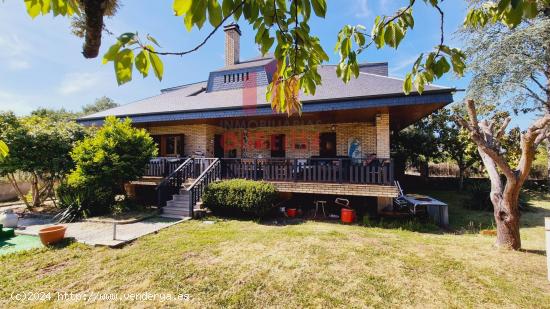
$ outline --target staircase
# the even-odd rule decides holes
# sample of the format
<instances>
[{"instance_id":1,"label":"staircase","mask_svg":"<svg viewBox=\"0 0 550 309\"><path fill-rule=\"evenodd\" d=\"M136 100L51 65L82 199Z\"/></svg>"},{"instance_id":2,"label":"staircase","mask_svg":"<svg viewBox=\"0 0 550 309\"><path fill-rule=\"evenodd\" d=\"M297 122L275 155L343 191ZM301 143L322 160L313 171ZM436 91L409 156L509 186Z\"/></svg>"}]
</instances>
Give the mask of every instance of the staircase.
<instances>
[{"instance_id":1,"label":"staircase","mask_svg":"<svg viewBox=\"0 0 550 309\"><path fill-rule=\"evenodd\" d=\"M157 188L158 200L158 206L162 208L161 217L182 219L187 218L192 218L194 208L199 201L207 185L221 176L221 164L219 159L215 158L197 158L193 159L188 159L176 169L166 178L161 182Z\"/></svg>"},{"instance_id":2,"label":"staircase","mask_svg":"<svg viewBox=\"0 0 550 309\"><path fill-rule=\"evenodd\" d=\"M172 200L167 200L166 205L162 209L161 217L174 218L182 219L192 217L193 215L191 210L189 206L190 199L189 198L190 195L187 189L193 182L186 182L182 187L182 188L178 194L172 194Z\"/></svg>"}]
</instances>

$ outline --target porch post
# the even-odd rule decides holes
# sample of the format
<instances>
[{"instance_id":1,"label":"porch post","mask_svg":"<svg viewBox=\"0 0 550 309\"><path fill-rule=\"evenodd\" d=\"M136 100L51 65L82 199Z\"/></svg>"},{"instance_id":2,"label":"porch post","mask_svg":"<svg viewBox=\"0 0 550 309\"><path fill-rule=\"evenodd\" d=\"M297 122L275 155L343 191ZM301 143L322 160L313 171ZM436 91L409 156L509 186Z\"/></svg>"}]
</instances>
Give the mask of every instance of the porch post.
<instances>
[{"instance_id":1,"label":"porch post","mask_svg":"<svg viewBox=\"0 0 550 309\"><path fill-rule=\"evenodd\" d=\"M389 125L390 121L388 112L384 112L376 115L376 148L377 152L376 154L378 158L390 158L390 130Z\"/></svg>"}]
</instances>

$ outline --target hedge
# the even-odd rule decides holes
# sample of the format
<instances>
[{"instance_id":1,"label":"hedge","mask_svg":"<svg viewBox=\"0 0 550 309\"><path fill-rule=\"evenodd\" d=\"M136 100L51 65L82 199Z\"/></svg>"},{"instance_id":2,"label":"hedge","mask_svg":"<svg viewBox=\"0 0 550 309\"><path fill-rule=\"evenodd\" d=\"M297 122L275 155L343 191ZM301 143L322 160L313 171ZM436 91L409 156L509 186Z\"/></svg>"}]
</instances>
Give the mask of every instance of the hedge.
<instances>
[{"instance_id":1,"label":"hedge","mask_svg":"<svg viewBox=\"0 0 550 309\"><path fill-rule=\"evenodd\" d=\"M231 179L233 180L220 181L212 183L206 188L202 198L205 207L209 208L215 215L232 216L244 216L261 217L268 213L276 202L277 196L275 187L271 184L265 182L240 179Z\"/></svg>"}]
</instances>

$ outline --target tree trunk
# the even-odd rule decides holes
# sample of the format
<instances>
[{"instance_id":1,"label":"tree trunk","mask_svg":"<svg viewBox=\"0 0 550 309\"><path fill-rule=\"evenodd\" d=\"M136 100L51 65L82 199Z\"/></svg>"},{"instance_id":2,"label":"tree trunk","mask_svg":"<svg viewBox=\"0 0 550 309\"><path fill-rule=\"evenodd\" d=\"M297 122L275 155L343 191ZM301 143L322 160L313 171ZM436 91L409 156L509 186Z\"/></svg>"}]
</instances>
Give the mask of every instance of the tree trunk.
<instances>
[{"instance_id":1,"label":"tree trunk","mask_svg":"<svg viewBox=\"0 0 550 309\"><path fill-rule=\"evenodd\" d=\"M464 176L465 168L463 166L459 166L459 178L458 189L460 192L463 191L464 187Z\"/></svg>"},{"instance_id":2,"label":"tree trunk","mask_svg":"<svg viewBox=\"0 0 550 309\"><path fill-rule=\"evenodd\" d=\"M101 44L101 40L104 23L103 20L106 6L105 5L105 0L84 0L84 8L86 28L85 41L83 48L83 54L85 58L94 58L98 55Z\"/></svg>"},{"instance_id":3,"label":"tree trunk","mask_svg":"<svg viewBox=\"0 0 550 309\"><path fill-rule=\"evenodd\" d=\"M508 194L502 194L495 192L491 192L491 199L494 209L494 215L497 228L497 233L496 246L505 248L517 250L521 248L520 225L520 213L518 205L518 198Z\"/></svg>"}]
</instances>

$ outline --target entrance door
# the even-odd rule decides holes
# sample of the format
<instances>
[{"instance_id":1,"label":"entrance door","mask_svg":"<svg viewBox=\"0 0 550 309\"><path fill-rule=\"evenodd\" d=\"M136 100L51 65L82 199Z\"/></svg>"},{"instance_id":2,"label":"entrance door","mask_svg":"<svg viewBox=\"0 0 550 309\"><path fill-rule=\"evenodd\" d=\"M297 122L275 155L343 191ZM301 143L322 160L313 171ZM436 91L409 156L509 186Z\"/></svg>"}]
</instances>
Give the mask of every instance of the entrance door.
<instances>
[{"instance_id":1,"label":"entrance door","mask_svg":"<svg viewBox=\"0 0 550 309\"><path fill-rule=\"evenodd\" d=\"M224 148L223 141L224 143L223 136L224 135L219 134L215 134L214 137L214 156L217 158L223 158L224 156Z\"/></svg>"},{"instance_id":2,"label":"entrance door","mask_svg":"<svg viewBox=\"0 0 550 309\"><path fill-rule=\"evenodd\" d=\"M319 156L323 158L334 158L337 156L336 141L336 133L334 132L323 132L325 133L320 133L319 148L320 151Z\"/></svg>"},{"instance_id":3,"label":"entrance door","mask_svg":"<svg viewBox=\"0 0 550 309\"><path fill-rule=\"evenodd\" d=\"M271 157L274 158L283 158L286 156L285 143L286 143L284 134L274 134L276 135L271 135Z\"/></svg>"}]
</instances>

